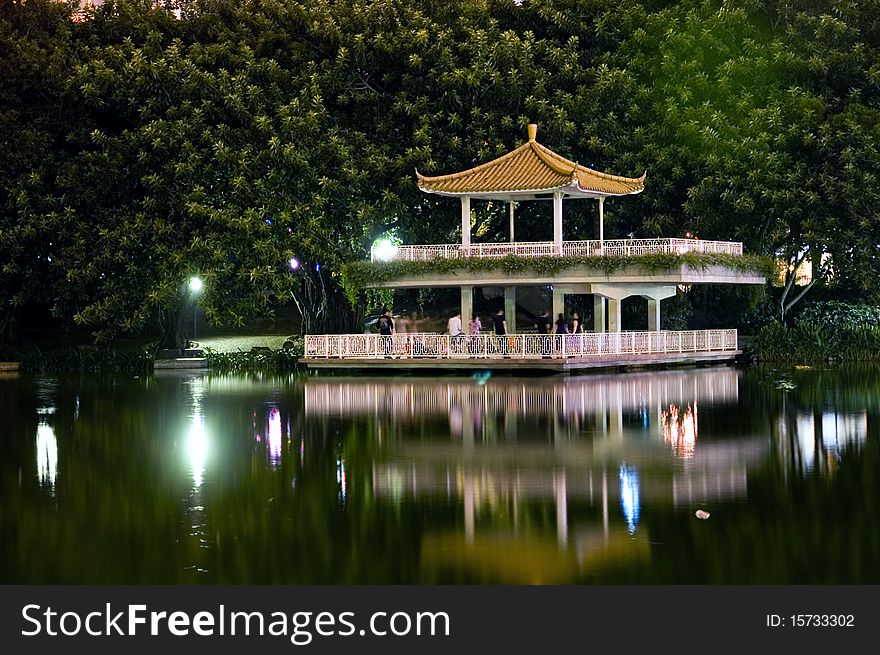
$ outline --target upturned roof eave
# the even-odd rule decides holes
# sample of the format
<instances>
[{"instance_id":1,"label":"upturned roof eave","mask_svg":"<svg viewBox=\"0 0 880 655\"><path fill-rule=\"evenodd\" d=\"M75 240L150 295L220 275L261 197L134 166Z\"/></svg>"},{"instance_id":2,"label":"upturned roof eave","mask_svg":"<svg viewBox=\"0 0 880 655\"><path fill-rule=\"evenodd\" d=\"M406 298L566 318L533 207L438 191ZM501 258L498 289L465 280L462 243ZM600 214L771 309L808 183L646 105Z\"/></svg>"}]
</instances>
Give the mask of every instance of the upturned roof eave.
<instances>
[{"instance_id":1,"label":"upturned roof eave","mask_svg":"<svg viewBox=\"0 0 880 655\"><path fill-rule=\"evenodd\" d=\"M644 188L645 173L637 179L598 171L566 158L536 141L537 125L529 124L529 141L493 160L465 170L437 176L426 176L416 170L418 185L422 191L439 195L481 197L527 197L551 192L562 191L573 197L602 197L630 195L641 192ZM545 186L529 186L531 182Z\"/></svg>"},{"instance_id":2,"label":"upturned roof eave","mask_svg":"<svg viewBox=\"0 0 880 655\"><path fill-rule=\"evenodd\" d=\"M642 187L621 193L607 192L584 188L576 183L541 188L520 189L451 191L432 189L419 184L419 188L422 192L454 197L470 197L480 199L495 199L505 197L520 197L525 200L546 199L550 198L534 198L539 194L551 194L560 190L569 198L584 198L617 197L640 194L645 189Z\"/></svg>"}]
</instances>

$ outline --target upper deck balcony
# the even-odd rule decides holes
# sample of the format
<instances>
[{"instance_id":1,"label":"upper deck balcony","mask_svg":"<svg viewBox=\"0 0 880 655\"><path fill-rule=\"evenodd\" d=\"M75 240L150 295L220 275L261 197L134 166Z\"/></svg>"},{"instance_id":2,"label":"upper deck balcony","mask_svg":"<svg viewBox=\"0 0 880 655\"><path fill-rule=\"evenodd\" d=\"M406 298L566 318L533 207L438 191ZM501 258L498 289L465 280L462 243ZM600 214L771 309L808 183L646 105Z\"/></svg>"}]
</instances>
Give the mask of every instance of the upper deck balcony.
<instances>
[{"instance_id":1,"label":"upper deck balcony","mask_svg":"<svg viewBox=\"0 0 880 655\"><path fill-rule=\"evenodd\" d=\"M554 241L497 243L413 245L393 246L387 243L371 248L371 261L429 261L441 259L476 258L499 258L508 256L527 257L579 257L600 256L625 257L652 254L685 254L689 253L739 255L743 254L742 242L713 241L693 239L667 238L636 239L565 241L560 245Z\"/></svg>"}]
</instances>

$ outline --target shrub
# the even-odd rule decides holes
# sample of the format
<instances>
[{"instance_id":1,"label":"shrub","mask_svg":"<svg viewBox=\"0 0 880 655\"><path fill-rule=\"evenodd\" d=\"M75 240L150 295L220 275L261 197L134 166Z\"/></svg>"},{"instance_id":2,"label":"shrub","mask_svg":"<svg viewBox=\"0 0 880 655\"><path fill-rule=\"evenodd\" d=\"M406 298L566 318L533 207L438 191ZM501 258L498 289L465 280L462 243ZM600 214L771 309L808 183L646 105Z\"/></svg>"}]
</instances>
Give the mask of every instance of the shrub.
<instances>
[{"instance_id":1,"label":"shrub","mask_svg":"<svg viewBox=\"0 0 880 655\"><path fill-rule=\"evenodd\" d=\"M858 328L864 326L880 326L880 306L836 301L814 302L806 306L796 319L800 322L816 324L831 328L853 327Z\"/></svg>"},{"instance_id":2,"label":"shrub","mask_svg":"<svg viewBox=\"0 0 880 655\"><path fill-rule=\"evenodd\" d=\"M49 350L42 350L36 347L25 348L17 353L23 371L33 373L118 372L145 373L151 371L153 366L153 350L148 348L140 349L117 349L81 346Z\"/></svg>"},{"instance_id":3,"label":"shrub","mask_svg":"<svg viewBox=\"0 0 880 655\"><path fill-rule=\"evenodd\" d=\"M880 326L867 324L830 327L822 323L799 320L794 326L788 327L776 321L769 323L756 334L750 347L760 360L809 362L835 360L850 361L880 361Z\"/></svg>"},{"instance_id":4,"label":"shrub","mask_svg":"<svg viewBox=\"0 0 880 655\"><path fill-rule=\"evenodd\" d=\"M276 371L287 371L296 369L298 360L303 354L303 340L301 336L293 348L277 350L262 349L247 351L220 352L205 348L205 354L211 369L223 372L229 372L253 370Z\"/></svg>"}]
</instances>

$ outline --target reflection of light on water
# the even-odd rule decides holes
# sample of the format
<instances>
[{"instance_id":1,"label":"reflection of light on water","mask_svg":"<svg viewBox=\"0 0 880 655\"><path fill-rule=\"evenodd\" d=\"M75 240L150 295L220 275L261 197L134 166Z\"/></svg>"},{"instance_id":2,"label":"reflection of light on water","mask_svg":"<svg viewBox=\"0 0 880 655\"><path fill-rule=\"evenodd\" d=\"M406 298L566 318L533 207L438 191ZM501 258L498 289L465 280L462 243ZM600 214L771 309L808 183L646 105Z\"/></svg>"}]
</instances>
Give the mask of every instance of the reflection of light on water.
<instances>
[{"instance_id":1,"label":"reflection of light on water","mask_svg":"<svg viewBox=\"0 0 880 655\"><path fill-rule=\"evenodd\" d=\"M839 459L847 449L860 447L867 440L867 413L849 414L830 412L823 412L819 422L812 413L805 412L798 414L795 420L796 437L795 452L789 452L786 439L781 441L784 456L791 457L800 465L801 470L806 471L812 470L817 464L817 453L821 458L818 462L820 468L832 464L834 460ZM781 434L788 434L784 421L781 425Z\"/></svg>"},{"instance_id":2,"label":"reflection of light on water","mask_svg":"<svg viewBox=\"0 0 880 655\"><path fill-rule=\"evenodd\" d=\"M337 461L336 481L340 488L339 495L340 499L344 500L346 496L346 489L347 483L344 459L340 457Z\"/></svg>"},{"instance_id":3,"label":"reflection of light on water","mask_svg":"<svg viewBox=\"0 0 880 655\"><path fill-rule=\"evenodd\" d=\"M41 484L45 484L51 488L54 488L57 475L57 440L53 429L48 423L42 422L38 425L36 437L37 463L38 479Z\"/></svg>"},{"instance_id":4,"label":"reflection of light on water","mask_svg":"<svg viewBox=\"0 0 880 655\"><path fill-rule=\"evenodd\" d=\"M815 428L812 414L802 414L797 417L796 425L798 439L800 447L801 462L803 470L811 470L814 464L815 454Z\"/></svg>"},{"instance_id":5,"label":"reflection of light on water","mask_svg":"<svg viewBox=\"0 0 880 655\"><path fill-rule=\"evenodd\" d=\"M186 382L192 395L193 414L191 419L192 421L186 441L186 448L192 475L194 487L198 490L202 485L209 446L204 417L202 415L202 407L206 389L206 380L202 377L193 377Z\"/></svg>"},{"instance_id":6,"label":"reflection of light on water","mask_svg":"<svg viewBox=\"0 0 880 655\"><path fill-rule=\"evenodd\" d=\"M273 467L277 467L281 459L283 442L281 420L281 414L279 410L273 407L269 414L267 429L267 447L269 459Z\"/></svg>"},{"instance_id":7,"label":"reflection of light on water","mask_svg":"<svg viewBox=\"0 0 880 655\"><path fill-rule=\"evenodd\" d=\"M620 487L621 505L624 516L627 522L627 527L630 533L634 533L638 525L640 510L639 485L638 476L636 468L623 464L620 469L619 475L620 479Z\"/></svg>"},{"instance_id":8,"label":"reflection of light on water","mask_svg":"<svg viewBox=\"0 0 880 655\"><path fill-rule=\"evenodd\" d=\"M672 447L673 451L683 458L689 458L693 456L698 431L697 422L697 406L696 401L693 406L689 405L683 414L677 406L670 405L669 410L664 410L661 414L662 430L664 441Z\"/></svg>"},{"instance_id":9,"label":"reflection of light on water","mask_svg":"<svg viewBox=\"0 0 880 655\"><path fill-rule=\"evenodd\" d=\"M203 477L208 451L208 440L204 422L204 418L197 413L193 418L187 441L187 449L192 473L193 483L196 488L200 487L203 481Z\"/></svg>"},{"instance_id":10,"label":"reflection of light on water","mask_svg":"<svg viewBox=\"0 0 880 655\"><path fill-rule=\"evenodd\" d=\"M824 412L822 416L822 439L824 448L839 455L845 449L852 446L859 446L867 439L867 413L855 414L847 414L832 412Z\"/></svg>"}]
</instances>

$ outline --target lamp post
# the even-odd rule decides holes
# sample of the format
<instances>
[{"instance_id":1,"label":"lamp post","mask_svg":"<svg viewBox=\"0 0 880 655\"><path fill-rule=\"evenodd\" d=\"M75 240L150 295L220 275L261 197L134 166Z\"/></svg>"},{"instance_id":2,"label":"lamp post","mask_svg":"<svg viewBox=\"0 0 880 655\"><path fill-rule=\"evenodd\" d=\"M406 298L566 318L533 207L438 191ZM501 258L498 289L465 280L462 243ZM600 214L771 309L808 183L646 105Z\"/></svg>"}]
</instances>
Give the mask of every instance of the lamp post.
<instances>
[{"instance_id":1,"label":"lamp post","mask_svg":"<svg viewBox=\"0 0 880 655\"><path fill-rule=\"evenodd\" d=\"M196 337L196 322L197 310L196 297L201 291L203 287L202 280L196 276L192 276L189 281L189 289L193 296L193 341Z\"/></svg>"}]
</instances>

